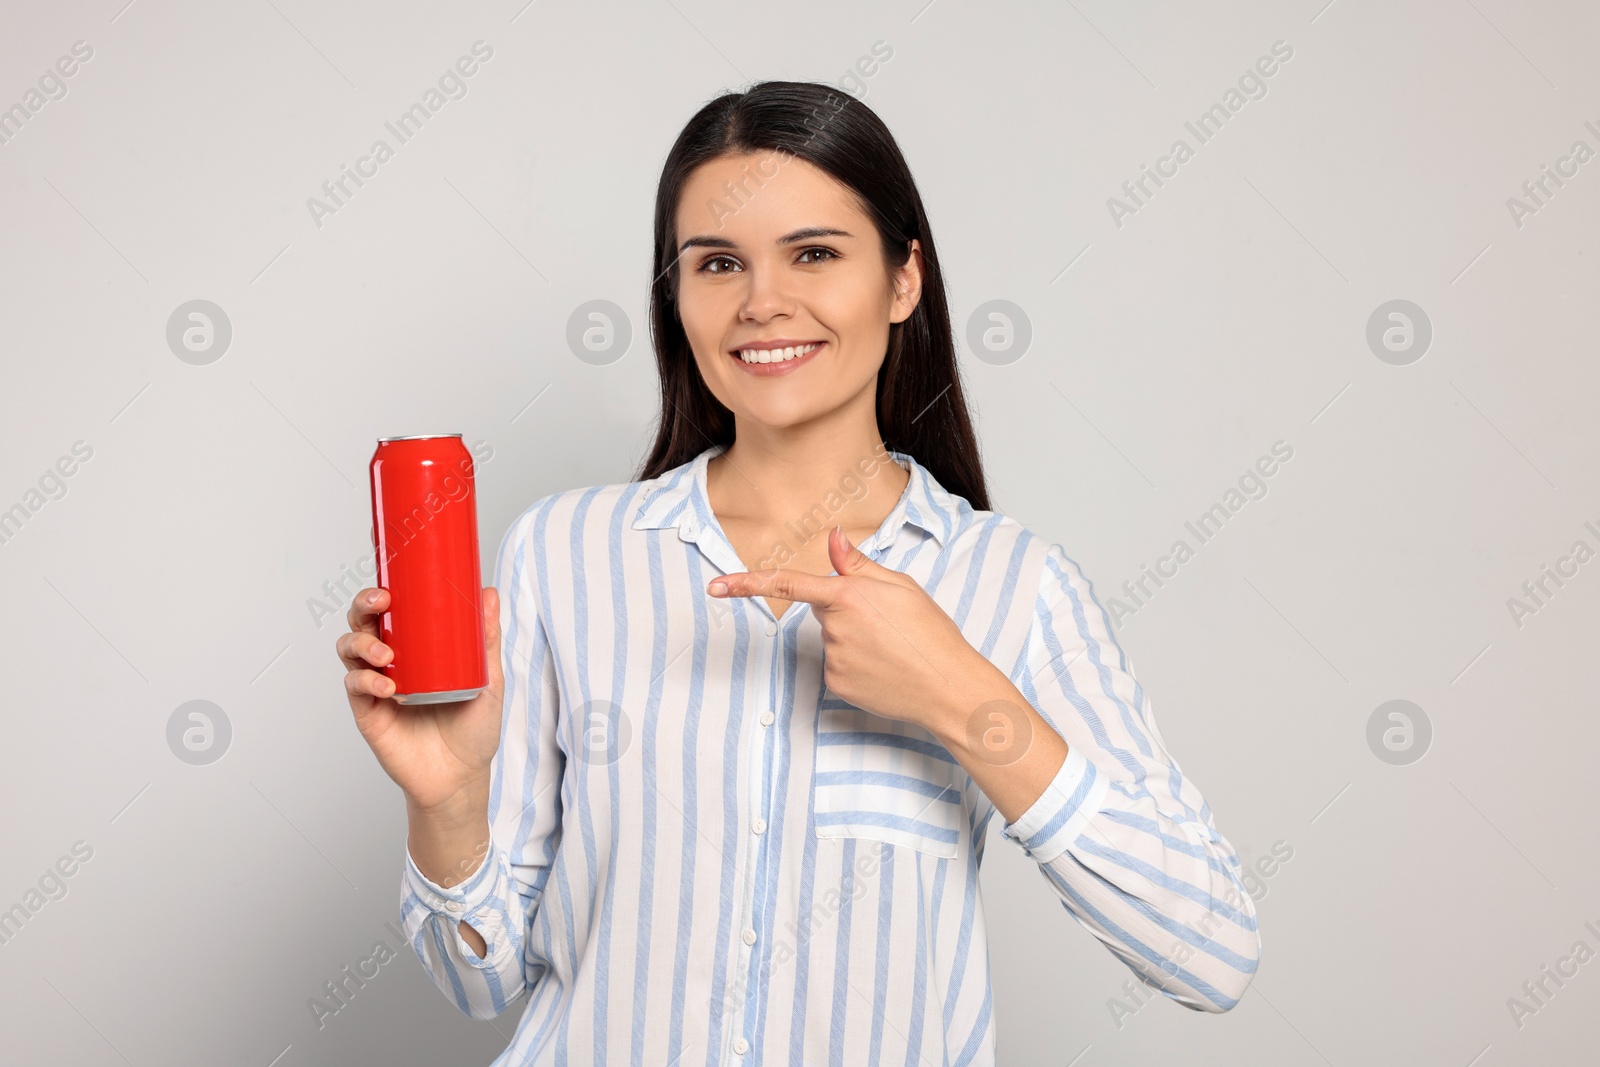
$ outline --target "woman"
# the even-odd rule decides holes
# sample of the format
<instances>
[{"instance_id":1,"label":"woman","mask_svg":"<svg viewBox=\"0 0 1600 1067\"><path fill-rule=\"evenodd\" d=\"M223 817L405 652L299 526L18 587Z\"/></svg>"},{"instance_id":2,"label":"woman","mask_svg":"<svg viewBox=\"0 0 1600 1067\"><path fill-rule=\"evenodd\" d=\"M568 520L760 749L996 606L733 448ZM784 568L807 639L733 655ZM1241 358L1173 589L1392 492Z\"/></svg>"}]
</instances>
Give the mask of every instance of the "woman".
<instances>
[{"instance_id":1,"label":"woman","mask_svg":"<svg viewBox=\"0 0 1600 1067\"><path fill-rule=\"evenodd\" d=\"M891 134L863 103L820 84L769 82L711 101L689 122L666 160L657 198L652 320L662 391L659 435L637 480L556 493L531 505L500 544L494 587L483 590L491 686L470 703L402 708L392 702L375 625L388 593L359 597L339 646L357 726L408 800L409 830L401 919L426 972L464 1014L488 1020L523 992L530 997L502 1064L993 1063L995 1031L977 872L991 818L1035 860L1068 912L1149 984L1190 1009L1224 1012L1242 996L1260 956L1253 903L1202 796L1165 749L1148 702L1078 566L1060 549L991 510L957 371L940 266L919 194Z\"/></svg>"}]
</instances>

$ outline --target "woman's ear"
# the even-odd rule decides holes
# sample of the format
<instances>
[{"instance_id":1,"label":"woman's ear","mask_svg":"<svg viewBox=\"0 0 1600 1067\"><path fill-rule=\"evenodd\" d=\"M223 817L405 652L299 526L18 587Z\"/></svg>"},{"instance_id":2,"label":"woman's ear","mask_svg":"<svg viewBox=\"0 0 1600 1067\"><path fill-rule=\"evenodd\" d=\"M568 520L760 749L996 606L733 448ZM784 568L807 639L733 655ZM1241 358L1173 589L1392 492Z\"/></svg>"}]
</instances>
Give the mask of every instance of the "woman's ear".
<instances>
[{"instance_id":1,"label":"woman's ear","mask_svg":"<svg viewBox=\"0 0 1600 1067\"><path fill-rule=\"evenodd\" d=\"M894 277L895 299L890 318L893 323L901 322L908 318L920 300L925 265L919 239L913 238L910 242L911 249L905 264L896 270Z\"/></svg>"}]
</instances>

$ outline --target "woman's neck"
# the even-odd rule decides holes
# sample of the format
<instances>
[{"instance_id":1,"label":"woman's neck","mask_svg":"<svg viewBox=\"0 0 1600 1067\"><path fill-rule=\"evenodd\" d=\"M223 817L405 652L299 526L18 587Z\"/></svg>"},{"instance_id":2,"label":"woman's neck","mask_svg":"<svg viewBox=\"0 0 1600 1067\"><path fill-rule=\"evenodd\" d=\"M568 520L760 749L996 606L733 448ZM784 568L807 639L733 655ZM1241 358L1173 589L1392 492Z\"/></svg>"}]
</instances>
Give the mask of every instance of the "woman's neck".
<instances>
[{"instance_id":1,"label":"woman's neck","mask_svg":"<svg viewBox=\"0 0 1600 1067\"><path fill-rule=\"evenodd\" d=\"M874 425L869 432L852 437L777 443L740 439L710 460L706 475L712 509L724 526L731 522L769 529L797 522L843 526L854 537L874 532L897 504L909 479L909 472L894 461Z\"/></svg>"}]
</instances>

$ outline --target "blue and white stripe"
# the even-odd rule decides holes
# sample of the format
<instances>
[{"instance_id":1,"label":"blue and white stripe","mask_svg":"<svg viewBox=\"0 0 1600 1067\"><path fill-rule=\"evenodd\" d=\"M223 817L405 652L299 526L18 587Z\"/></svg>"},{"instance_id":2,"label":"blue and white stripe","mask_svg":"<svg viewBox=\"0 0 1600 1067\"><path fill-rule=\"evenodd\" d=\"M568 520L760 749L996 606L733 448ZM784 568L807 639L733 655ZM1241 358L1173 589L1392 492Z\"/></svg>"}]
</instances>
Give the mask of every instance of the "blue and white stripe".
<instances>
[{"instance_id":1,"label":"blue and white stripe","mask_svg":"<svg viewBox=\"0 0 1600 1067\"><path fill-rule=\"evenodd\" d=\"M994 805L927 730L855 707L824 689L820 624L801 601L776 620L762 597L720 600L704 593L712 576L745 570L709 508L705 474L718 445L654 480L565 491L540 499L513 522L498 552L506 710L489 803L494 852L464 883L443 890L406 859L400 918L426 973L463 1014L486 1020L526 993L515 1037L495 1065L943 1064L993 1064L995 1036L978 870ZM1070 746L1065 764L1035 804L1001 833L1032 856L1066 910L1152 987L1194 1010L1225 1012L1244 993L1260 957L1256 917L1234 850L1215 828L1210 807L1164 746L1147 699L1077 564L1005 515L974 510L907 454L889 452L911 475L897 506L862 551L919 581L981 653L1000 666ZM484 937L488 955L478 960L458 934L463 919Z\"/></svg>"}]
</instances>

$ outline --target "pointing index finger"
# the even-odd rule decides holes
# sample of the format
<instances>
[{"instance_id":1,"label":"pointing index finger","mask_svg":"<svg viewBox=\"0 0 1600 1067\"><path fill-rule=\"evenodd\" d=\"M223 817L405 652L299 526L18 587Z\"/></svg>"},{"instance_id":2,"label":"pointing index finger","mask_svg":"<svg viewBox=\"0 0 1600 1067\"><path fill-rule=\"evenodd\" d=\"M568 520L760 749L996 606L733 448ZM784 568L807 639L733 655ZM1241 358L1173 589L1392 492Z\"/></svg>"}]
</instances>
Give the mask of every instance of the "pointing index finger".
<instances>
[{"instance_id":1,"label":"pointing index finger","mask_svg":"<svg viewBox=\"0 0 1600 1067\"><path fill-rule=\"evenodd\" d=\"M707 591L712 595L725 597L774 596L785 600L806 602L819 607L830 606L836 601L838 576L821 576L790 569L772 568L761 572L736 572L716 578L710 584Z\"/></svg>"}]
</instances>

